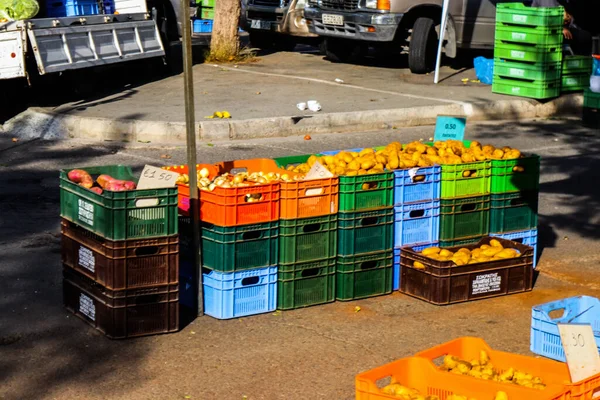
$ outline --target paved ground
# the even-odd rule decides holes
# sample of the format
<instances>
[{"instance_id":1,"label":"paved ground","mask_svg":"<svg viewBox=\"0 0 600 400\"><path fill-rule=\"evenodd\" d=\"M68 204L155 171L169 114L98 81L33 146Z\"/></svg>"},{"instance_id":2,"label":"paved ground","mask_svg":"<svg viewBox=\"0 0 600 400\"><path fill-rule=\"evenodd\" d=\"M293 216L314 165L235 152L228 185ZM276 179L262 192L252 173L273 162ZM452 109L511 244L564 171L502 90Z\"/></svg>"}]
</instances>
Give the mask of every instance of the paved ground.
<instances>
[{"instance_id":1,"label":"paved ground","mask_svg":"<svg viewBox=\"0 0 600 400\"><path fill-rule=\"evenodd\" d=\"M0 399L9 399L239 399L353 399L355 374L439 343L464 335L481 336L496 348L528 354L531 306L578 293L599 296L600 190L596 184L600 176L600 138L596 132L581 128L577 120L470 125L467 137L501 145L508 144L543 155L540 203L540 272L532 293L445 307L432 306L399 294L346 303L342 302L281 313L274 313L223 322L204 316L175 334L124 341L109 341L66 312L61 305L58 168L96 164L132 164L139 170L144 164L183 164L186 152L180 147L155 146L151 143L16 142L4 137L0 142L0 311ZM198 151L199 163L228 159L303 154L322 150L384 144L392 140L408 141L432 137L432 126L364 134L314 135L310 142L298 137L204 144ZM362 311L353 312L358 304Z\"/></svg>"}]
</instances>

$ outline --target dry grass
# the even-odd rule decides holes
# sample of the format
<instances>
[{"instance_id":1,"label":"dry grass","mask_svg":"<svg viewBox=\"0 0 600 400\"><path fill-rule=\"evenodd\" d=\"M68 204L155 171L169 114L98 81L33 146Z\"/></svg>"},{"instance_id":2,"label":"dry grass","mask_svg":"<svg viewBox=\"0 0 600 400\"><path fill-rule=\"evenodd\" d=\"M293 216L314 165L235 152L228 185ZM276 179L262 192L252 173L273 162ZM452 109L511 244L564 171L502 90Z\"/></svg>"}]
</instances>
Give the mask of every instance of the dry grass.
<instances>
[{"instance_id":1,"label":"dry grass","mask_svg":"<svg viewBox=\"0 0 600 400\"><path fill-rule=\"evenodd\" d=\"M256 62L259 60L254 49L245 47L240 49L237 53L232 55L232 51L229 49L222 49L207 51L205 57L205 62L214 63L233 63L237 64L252 63Z\"/></svg>"}]
</instances>

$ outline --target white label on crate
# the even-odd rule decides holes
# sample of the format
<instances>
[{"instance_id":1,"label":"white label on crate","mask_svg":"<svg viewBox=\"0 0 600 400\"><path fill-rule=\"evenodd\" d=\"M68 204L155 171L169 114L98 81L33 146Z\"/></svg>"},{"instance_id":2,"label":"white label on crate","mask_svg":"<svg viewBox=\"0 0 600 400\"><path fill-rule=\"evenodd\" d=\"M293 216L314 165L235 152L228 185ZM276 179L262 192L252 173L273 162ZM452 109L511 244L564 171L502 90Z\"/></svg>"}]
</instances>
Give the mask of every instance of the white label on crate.
<instances>
[{"instance_id":1,"label":"white label on crate","mask_svg":"<svg viewBox=\"0 0 600 400\"><path fill-rule=\"evenodd\" d=\"M472 293L473 295L489 293L493 292L497 292L501 290L501 276L497 273L489 273L491 274L480 275L476 276L472 283Z\"/></svg>"},{"instance_id":2,"label":"white label on crate","mask_svg":"<svg viewBox=\"0 0 600 400\"><path fill-rule=\"evenodd\" d=\"M137 189L155 189L175 187L179 174L175 172L166 170L149 165L145 165L139 181L137 185Z\"/></svg>"},{"instance_id":3,"label":"white label on crate","mask_svg":"<svg viewBox=\"0 0 600 400\"><path fill-rule=\"evenodd\" d=\"M579 382L592 376L600 373L600 358L592 327L588 324L558 324L561 339L571 377L571 382ZM596 393L592 398L600 398L600 393Z\"/></svg>"},{"instance_id":4,"label":"white label on crate","mask_svg":"<svg viewBox=\"0 0 600 400\"><path fill-rule=\"evenodd\" d=\"M93 321L95 321L95 311L96 313L95 306L93 300L89 297L82 293L80 294L79 307L79 311Z\"/></svg>"},{"instance_id":5,"label":"white label on crate","mask_svg":"<svg viewBox=\"0 0 600 400\"><path fill-rule=\"evenodd\" d=\"M78 264L82 267L87 269L92 272L95 272L95 259L92 251L82 246L79 249L79 257Z\"/></svg>"},{"instance_id":6,"label":"white label on crate","mask_svg":"<svg viewBox=\"0 0 600 400\"><path fill-rule=\"evenodd\" d=\"M525 54L527 54L523 51L511 50L511 56L516 58L523 59L525 58Z\"/></svg>"},{"instance_id":7,"label":"white label on crate","mask_svg":"<svg viewBox=\"0 0 600 400\"><path fill-rule=\"evenodd\" d=\"M78 198L78 217L80 221L92 226L94 225L94 208L92 204Z\"/></svg>"},{"instance_id":8,"label":"white label on crate","mask_svg":"<svg viewBox=\"0 0 600 400\"><path fill-rule=\"evenodd\" d=\"M321 164L319 162L315 162L309 171L305 176L306 181L307 180L314 179L321 179L330 178L334 176L330 171Z\"/></svg>"},{"instance_id":9,"label":"white label on crate","mask_svg":"<svg viewBox=\"0 0 600 400\"><path fill-rule=\"evenodd\" d=\"M525 15L513 15L513 22L519 22L523 23L527 22L527 16Z\"/></svg>"},{"instance_id":10,"label":"white label on crate","mask_svg":"<svg viewBox=\"0 0 600 400\"><path fill-rule=\"evenodd\" d=\"M512 39L519 40L526 40L526 35L525 33L513 32L512 33Z\"/></svg>"},{"instance_id":11,"label":"white label on crate","mask_svg":"<svg viewBox=\"0 0 600 400\"><path fill-rule=\"evenodd\" d=\"M568 67L580 67L580 61L578 60L570 60L566 63Z\"/></svg>"},{"instance_id":12,"label":"white label on crate","mask_svg":"<svg viewBox=\"0 0 600 400\"><path fill-rule=\"evenodd\" d=\"M515 68L510 68L509 70L510 76L524 77L525 71L526 70Z\"/></svg>"},{"instance_id":13,"label":"white label on crate","mask_svg":"<svg viewBox=\"0 0 600 400\"><path fill-rule=\"evenodd\" d=\"M511 89L512 93L520 93L521 88L519 87L512 87Z\"/></svg>"},{"instance_id":14,"label":"white label on crate","mask_svg":"<svg viewBox=\"0 0 600 400\"><path fill-rule=\"evenodd\" d=\"M566 85L571 86L573 86L578 84L578 80L575 78L566 78Z\"/></svg>"}]
</instances>

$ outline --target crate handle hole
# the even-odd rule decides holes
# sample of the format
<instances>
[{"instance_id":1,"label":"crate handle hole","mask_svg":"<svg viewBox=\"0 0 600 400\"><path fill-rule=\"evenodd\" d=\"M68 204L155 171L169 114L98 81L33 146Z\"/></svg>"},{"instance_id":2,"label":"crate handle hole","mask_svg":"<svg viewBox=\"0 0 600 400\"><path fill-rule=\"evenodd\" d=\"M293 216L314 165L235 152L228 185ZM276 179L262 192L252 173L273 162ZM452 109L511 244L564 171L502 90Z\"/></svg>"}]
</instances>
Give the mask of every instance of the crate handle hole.
<instances>
[{"instance_id":1,"label":"crate handle hole","mask_svg":"<svg viewBox=\"0 0 600 400\"><path fill-rule=\"evenodd\" d=\"M512 206L516 206L525 205L525 203L522 199L518 198L517 199L513 199L510 201L510 205Z\"/></svg>"},{"instance_id":2,"label":"crate handle hole","mask_svg":"<svg viewBox=\"0 0 600 400\"><path fill-rule=\"evenodd\" d=\"M475 203L471 203L473 204L465 204L460 206L460 211L462 212L473 211L477 208L477 204Z\"/></svg>"},{"instance_id":3,"label":"crate handle hole","mask_svg":"<svg viewBox=\"0 0 600 400\"><path fill-rule=\"evenodd\" d=\"M242 279L241 284L243 286L247 286L259 284L260 278L259 276L254 276L252 277L247 277Z\"/></svg>"},{"instance_id":4,"label":"crate handle hole","mask_svg":"<svg viewBox=\"0 0 600 400\"><path fill-rule=\"evenodd\" d=\"M416 218L423 217L425 214L425 210L423 209L421 210L414 210L410 211L409 216L411 218Z\"/></svg>"},{"instance_id":5,"label":"crate handle hole","mask_svg":"<svg viewBox=\"0 0 600 400\"><path fill-rule=\"evenodd\" d=\"M144 199L140 199L136 200L135 205L138 208L148 207L157 206L160 204L160 200L157 198L148 198Z\"/></svg>"},{"instance_id":6,"label":"crate handle hole","mask_svg":"<svg viewBox=\"0 0 600 400\"><path fill-rule=\"evenodd\" d=\"M361 221L361 226L365 226L376 225L378 222L379 218L375 217L369 217L367 218L363 218Z\"/></svg>"},{"instance_id":7,"label":"crate handle hole","mask_svg":"<svg viewBox=\"0 0 600 400\"><path fill-rule=\"evenodd\" d=\"M395 381L392 376L386 376L375 381L375 385L376 385L378 389L382 389L384 387L393 383L395 383Z\"/></svg>"},{"instance_id":8,"label":"crate handle hole","mask_svg":"<svg viewBox=\"0 0 600 400\"><path fill-rule=\"evenodd\" d=\"M516 173L524 173L525 171L525 167L523 166L517 165L512 168L512 171Z\"/></svg>"},{"instance_id":9,"label":"crate handle hole","mask_svg":"<svg viewBox=\"0 0 600 400\"><path fill-rule=\"evenodd\" d=\"M242 235L243 240L251 240L260 238L262 236L262 232L260 231L251 231L249 232L244 232Z\"/></svg>"},{"instance_id":10,"label":"crate handle hole","mask_svg":"<svg viewBox=\"0 0 600 400\"><path fill-rule=\"evenodd\" d=\"M261 201L263 198L263 194L261 193L252 193L250 194L246 194L245 198L245 202L254 202Z\"/></svg>"},{"instance_id":11,"label":"crate handle hole","mask_svg":"<svg viewBox=\"0 0 600 400\"><path fill-rule=\"evenodd\" d=\"M550 310L552 311L548 312L548 316L553 320L555 320L563 318L565 316L566 310L565 308L559 308L561 309Z\"/></svg>"},{"instance_id":12,"label":"crate handle hole","mask_svg":"<svg viewBox=\"0 0 600 400\"><path fill-rule=\"evenodd\" d=\"M147 304L158 303L160 299L158 294L153 294L151 295L147 295L139 296L135 298L135 304Z\"/></svg>"},{"instance_id":13,"label":"crate handle hole","mask_svg":"<svg viewBox=\"0 0 600 400\"><path fill-rule=\"evenodd\" d=\"M144 256L155 255L159 253L159 247L157 246L146 246L142 247L136 248L134 252L136 256Z\"/></svg>"},{"instance_id":14,"label":"crate handle hole","mask_svg":"<svg viewBox=\"0 0 600 400\"><path fill-rule=\"evenodd\" d=\"M321 230L321 224L319 223L315 223L313 224L309 224L304 226L303 228L303 232L306 233L316 232Z\"/></svg>"},{"instance_id":15,"label":"crate handle hole","mask_svg":"<svg viewBox=\"0 0 600 400\"><path fill-rule=\"evenodd\" d=\"M473 178L477 177L477 170L475 169L471 170L464 170L462 174L462 177L467 178Z\"/></svg>"},{"instance_id":16,"label":"crate handle hole","mask_svg":"<svg viewBox=\"0 0 600 400\"><path fill-rule=\"evenodd\" d=\"M425 181L426 177L426 175L416 175L412 178L412 182L415 183L421 182Z\"/></svg>"},{"instance_id":17,"label":"crate handle hole","mask_svg":"<svg viewBox=\"0 0 600 400\"><path fill-rule=\"evenodd\" d=\"M312 188L306 189L305 194L305 196L313 196L320 195L324 193L324 188L320 187L322 188Z\"/></svg>"},{"instance_id":18,"label":"crate handle hole","mask_svg":"<svg viewBox=\"0 0 600 400\"><path fill-rule=\"evenodd\" d=\"M363 270L373 269L377 267L378 263L377 261L366 261L361 264L360 269Z\"/></svg>"},{"instance_id":19,"label":"crate handle hole","mask_svg":"<svg viewBox=\"0 0 600 400\"><path fill-rule=\"evenodd\" d=\"M301 277L305 278L306 277L311 277L316 276L319 274L320 268L312 268L304 270L301 273Z\"/></svg>"},{"instance_id":20,"label":"crate handle hole","mask_svg":"<svg viewBox=\"0 0 600 400\"><path fill-rule=\"evenodd\" d=\"M239 173L247 173L248 171L249 170L245 167L241 167L237 168L234 168L230 170L230 174L235 175Z\"/></svg>"},{"instance_id":21,"label":"crate handle hole","mask_svg":"<svg viewBox=\"0 0 600 400\"><path fill-rule=\"evenodd\" d=\"M377 182L366 182L368 183L363 183L361 187L363 191L364 190L370 190L377 189L379 185L379 183Z\"/></svg>"},{"instance_id":22,"label":"crate handle hole","mask_svg":"<svg viewBox=\"0 0 600 400\"><path fill-rule=\"evenodd\" d=\"M511 241L516 242L522 244L524 243L524 239L522 238L519 238L515 239L510 239Z\"/></svg>"}]
</instances>

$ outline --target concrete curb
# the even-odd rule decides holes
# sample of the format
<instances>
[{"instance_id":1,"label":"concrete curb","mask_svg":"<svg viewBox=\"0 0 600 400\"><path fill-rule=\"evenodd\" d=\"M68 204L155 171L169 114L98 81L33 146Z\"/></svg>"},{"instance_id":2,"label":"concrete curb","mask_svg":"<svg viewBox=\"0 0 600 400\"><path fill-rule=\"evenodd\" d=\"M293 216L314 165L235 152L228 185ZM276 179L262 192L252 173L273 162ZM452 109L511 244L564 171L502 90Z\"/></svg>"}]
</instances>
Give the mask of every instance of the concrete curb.
<instances>
[{"instance_id":1,"label":"concrete curb","mask_svg":"<svg viewBox=\"0 0 600 400\"><path fill-rule=\"evenodd\" d=\"M434 124L437 115L459 115L468 117L470 121L505 120L513 120L549 117L559 115L580 113L584 97L580 94L566 96L544 103L533 100L520 98L490 102L454 104L397 109L332 113L240 120L222 120L202 121L198 123L197 139L203 141L217 141L262 138L324 133L344 133L384 129L392 126L404 127ZM100 118L92 118L52 112L35 108L31 108L8 121L0 128L0 132L23 139L41 138L46 139L62 139L73 138L95 140L165 143L185 142L185 122L175 122L132 120L116 120Z\"/></svg>"}]
</instances>

